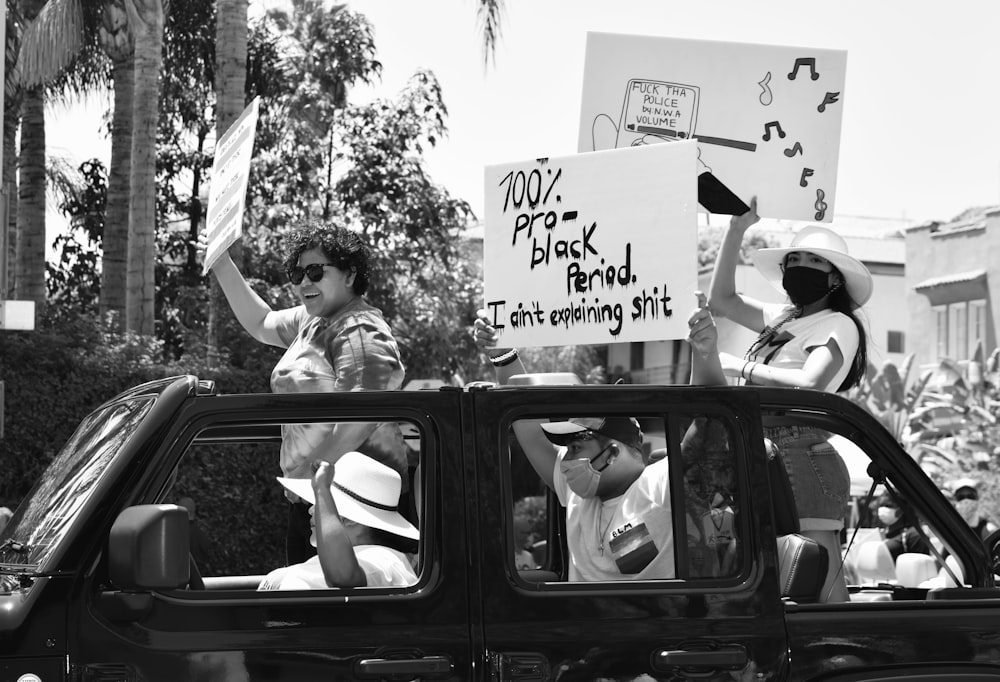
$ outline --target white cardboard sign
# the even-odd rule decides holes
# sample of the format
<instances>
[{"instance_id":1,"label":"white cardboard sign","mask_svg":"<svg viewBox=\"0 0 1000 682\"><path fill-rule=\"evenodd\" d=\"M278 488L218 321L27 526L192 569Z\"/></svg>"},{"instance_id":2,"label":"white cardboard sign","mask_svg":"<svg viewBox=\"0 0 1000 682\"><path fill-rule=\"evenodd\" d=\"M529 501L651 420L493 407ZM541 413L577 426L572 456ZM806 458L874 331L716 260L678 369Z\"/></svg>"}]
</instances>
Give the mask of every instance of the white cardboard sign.
<instances>
[{"instance_id":1,"label":"white cardboard sign","mask_svg":"<svg viewBox=\"0 0 1000 682\"><path fill-rule=\"evenodd\" d=\"M833 218L840 136L845 93L846 51L614 34L591 32L587 41L578 148L581 152L696 138L699 148L699 198L705 211L736 214L739 206L757 195L759 214L766 217L827 222Z\"/></svg>"},{"instance_id":2,"label":"white cardboard sign","mask_svg":"<svg viewBox=\"0 0 1000 682\"><path fill-rule=\"evenodd\" d=\"M696 143L691 141L540 159L485 168L485 225L484 248L485 308L500 336L497 347L591 344L685 338L687 313L694 307L697 269Z\"/></svg>"},{"instance_id":3,"label":"white cardboard sign","mask_svg":"<svg viewBox=\"0 0 1000 682\"><path fill-rule=\"evenodd\" d=\"M259 109L259 97L256 97L244 110L239 117L216 143L213 166L211 172L206 223L207 249L202 275L206 274L214 263L225 250L239 239L242 232L242 221Z\"/></svg>"}]
</instances>

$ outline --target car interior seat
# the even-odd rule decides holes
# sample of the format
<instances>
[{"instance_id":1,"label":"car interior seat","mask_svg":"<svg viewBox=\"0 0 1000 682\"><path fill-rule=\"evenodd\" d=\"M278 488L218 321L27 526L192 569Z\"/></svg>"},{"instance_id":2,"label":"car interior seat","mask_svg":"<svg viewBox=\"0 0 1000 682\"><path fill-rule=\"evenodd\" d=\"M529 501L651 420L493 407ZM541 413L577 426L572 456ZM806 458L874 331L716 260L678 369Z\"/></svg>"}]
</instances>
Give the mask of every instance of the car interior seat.
<instances>
[{"instance_id":1,"label":"car interior seat","mask_svg":"<svg viewBox=\"0 0 1000 682\"><path fill-rule=\"evenodd\" d=\"M855 569L860 584L870 584L891 583L897 580L895 564L889 550L882 541L873 541L864 544L858 548Z\"/></svg>"},{"instance_id":2,"label":"car interior seat","mask_svg":"<svg viewBox=\"0 0 1000 682\"><path fill-rule=\"evenodd\" d=\"M812 539L796 534L788 534L777 537L780 590L780 596L800 603L813 603L821 601L821 592L827 572L829 559L827 550Z\"/></svg>"},{"instance_id":3,"label":"car interior seat","mask_svg":"<svg viewBox=\"0 0 1000 682\"><path fill-rule=\"evenodd\" d=\"M939 572L939 566L936 560L930 555L911 552L898 554L895 563L895 568L898 584L905 587L920 587L922 583L937 576Z\"/></svg>"}]
</instances>

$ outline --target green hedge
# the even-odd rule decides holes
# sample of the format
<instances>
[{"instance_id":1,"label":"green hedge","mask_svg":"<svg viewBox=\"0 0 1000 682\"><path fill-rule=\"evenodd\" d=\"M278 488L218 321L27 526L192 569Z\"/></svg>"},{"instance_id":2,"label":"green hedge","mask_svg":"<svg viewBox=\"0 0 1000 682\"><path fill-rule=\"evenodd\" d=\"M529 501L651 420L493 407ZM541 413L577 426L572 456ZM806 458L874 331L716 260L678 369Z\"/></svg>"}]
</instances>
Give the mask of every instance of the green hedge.
<instances>
[{"instance_id":1,"label":"green hedge","mask_svg":"<svg viewBox=\"0 0 1000 682\"><path fill-rule=\"evenodd\" d=\"M160 347L156 340L104 332L91 319L42 320L35 331L0 331L0 379L5 383L4 434L0 444L0 504L14 509L71 435L82 418L105 401L129 387L157 378L188 373L214 380L221 393L267 392L270 369L278 358L276 351L258 344L260 350L247 369L210 366L202 359L186 358L177 362L162 363ZM173 502L188 494L196 500L198 524L212 535L213 567L241 573L257 573L283 564L284 554L285 502L272 474L278 470L261 475L260 458L249 456L227 458L224 471L219 471L219 460L186 462L171 495ZM235 514L225 500L254 500L257 513L250 515Z\"/></svg>"}]
</instances>

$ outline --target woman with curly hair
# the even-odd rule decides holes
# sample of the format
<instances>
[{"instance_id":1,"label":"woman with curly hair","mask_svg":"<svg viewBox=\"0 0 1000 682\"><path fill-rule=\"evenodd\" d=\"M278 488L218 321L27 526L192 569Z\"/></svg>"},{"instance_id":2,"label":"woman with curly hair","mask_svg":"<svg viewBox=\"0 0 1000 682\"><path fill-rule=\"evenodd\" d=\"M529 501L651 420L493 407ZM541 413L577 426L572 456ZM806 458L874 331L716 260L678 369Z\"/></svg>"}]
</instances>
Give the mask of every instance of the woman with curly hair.
<instances>
[{"instance_id":1,"label":"woman with curly hair","mask_svg":"<svg viewBox=\"0 0 1000 682\"><path fill-rule=\"evenodd\" d=\"M250 286L227 253L211 267L239 323L258 341L287 349L271 373L271 390L281 393L400 389L405 372L394 336L380 311L364 299L370 276L370 250L357 233L340 226L310 220L291 232L285 240L284 268L301 304L284 310L273 310ZM403 481L408 481L407 449L397 424L283 424L280 465L284 477L311 479L318 461L335 462L345 452L358 450L398 471ZM310 530L309 505L289 494L290 504L286 551L289 564L304 561L316 552L309 543Z\"/></svg>"}]
</instances>

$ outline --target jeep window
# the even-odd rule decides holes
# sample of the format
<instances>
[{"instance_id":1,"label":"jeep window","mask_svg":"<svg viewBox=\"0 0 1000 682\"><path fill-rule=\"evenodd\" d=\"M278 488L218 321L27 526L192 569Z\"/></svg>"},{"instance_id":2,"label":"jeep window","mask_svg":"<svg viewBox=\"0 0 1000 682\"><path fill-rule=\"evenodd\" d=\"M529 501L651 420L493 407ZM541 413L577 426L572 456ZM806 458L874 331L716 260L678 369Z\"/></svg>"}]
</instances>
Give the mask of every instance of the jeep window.
<instances>
[{"instance_id":1,"label":"jeep window","mask_svg":"<svg viewBox=\"0 0 1000 682\"><path fill-rule=\"evenodd\" d=\"M890 472L883 472L879 466L871 467L872 457L851 433L841 433L844 424L825 415L801 410L783 409L765 413L764 432L766 437L777 428L800 427L822 430L846 468L850 483L843 504L844 528L840 535L841 551L839 556L830 557L834 570L839 570L847 584L850 602L887 601L924 598L929 588L954 586L962 582L962 568L954 557L949 557L948 549L926 514L921 513L921 500L907 499ZM888 507L895 511L883 510L881 521L879 507ZM886 479L873 479L873 473Z\"/></svg>"},{"instance_id":2,"label":"jeep window","mask_svg":"<svg viewBox=\"0 0 1000 682\"><path fill-rule=\"evenodd\" d=\"M44 569L46 560L60 543L107 476L118 455L133 436L154 403L156 396L144 395L103 406L86 417L26 497L2 533L5 548L0 553L0 562Z\"/></svg>"},{"instance_id":3,"label":"jeep window","mask_svg":"<svg viewBox=\"0 0 1000 682\"><path fill-rule=\"evenodd\" d=\"M276 477L283 475L278 463L282 438L281 423L243 423L203 429L184 452L167 488L158 497L157 502L175 503L190 508L192 556L208 590L257 590L265 576L274 570L286 566L286 537L289 502ZM401 482L403 490L399 502L399 513L419 529L421 472L422 437L416 424L405 422L400 424L409 470ZM419 579L421 549L418 542L408 541L386 532L377 543L401 551ZM324 432L339 424L355 426L362 422L299 422L293 424L298 431ZM224 497L219 495L217 481L238 481L244 494ZM317 569L321 585L322 573L317 558L305 570Z\"/></svg>"},{"instance_id":4,"label":"jeep window","mask_svg":"<svg viewBox=\"0 0 1000 682\"><path fill-rule=\"evenodd\" d=\"M603 538L605 550L622 572L621 581L643 571L663 541L672 545L673 556L662 575L646 574L643 579L677 579L694 580L736 577L743 568L741 537L745 537L736 453L732 445L731 424L717 416L689 413L669 415L636 415L643 434L641 455L646 465L643 475L652 490L662 483L664 505L651 504L648 512L632 513L604 534L604 523L614 526L616 521L598 519L593 543L567 532L566 513L554 491L548 489L528 461L515 435L516 421L509 430L509 458L504 470L509 506L507 513L510 521L509 554L511 575L524 583L568 582L571 552L602 552L598 539ZM564 421L570 416L553 414L548 421ZM669 530L665 537L656 530L663 523Z\"/></svg>"}]
</instances>

